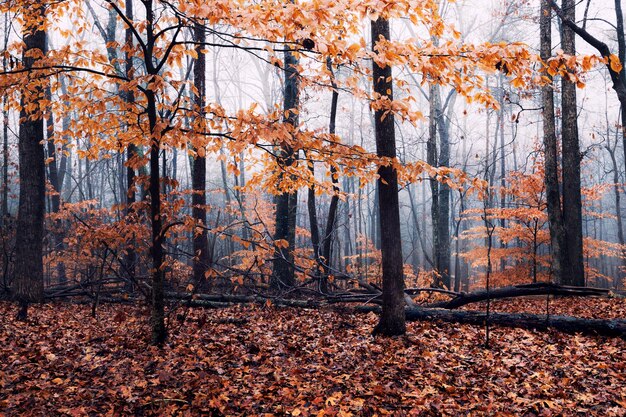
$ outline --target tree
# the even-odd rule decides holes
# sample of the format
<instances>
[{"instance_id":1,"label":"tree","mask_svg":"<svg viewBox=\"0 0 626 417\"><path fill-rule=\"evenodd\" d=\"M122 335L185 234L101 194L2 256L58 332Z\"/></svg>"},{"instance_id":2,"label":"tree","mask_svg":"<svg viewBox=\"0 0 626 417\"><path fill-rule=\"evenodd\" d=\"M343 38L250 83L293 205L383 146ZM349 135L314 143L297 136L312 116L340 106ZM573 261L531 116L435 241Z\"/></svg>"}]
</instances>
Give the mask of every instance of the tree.
<instances>
[{"instance_id":1,"label":"tree","mask_svg":"<svg viewBox=\"0 0 626 417\"><path fill-rule=\"evenodd\" d=\"M330 171L331 179L333 186L333 194L331 198L325 230L322 242L322 254L324 274L321 281L320 289L324 292L328 292L328 280L332 263L332 247L337 219L337 213L339 202L338 172L336 166L331 164ZM331 102L331 110L329 120L329 132L332 136L336 134L336 122L339 93L337 84L330 59L327 59L327 65L331 78L332 95Z\"/></svg>"},{"instance_id":2,"label":"tree","mask_svg":"<svg viewBox=\"0 0 626 417\"><path fill-rule=\"evenodd\" d=\"M576 81L566 76L561 78L562 116L562 162L563 170L562 174L563 192L563 224L565 233L567 260L567 267L562 276L562 284L584 286L585 282L583 259L582 208L580 169L581 157L579 140L576 89ZM564 53L574 56L576 52L575 43L575 32L567 25L562 25L561 42ZM570 21L575 21L575 0L563 0L562 10L566 19Z\"/></svg>"},{"instance_id":3,"label":"tree","mask_svg":"<svg viewBox=\"0 0 626 417\"><path fill-rule=\"evenodd\" d=\"M546 188L546 196L550 233L552 257L552 272L558 282L563 282L563 268L567 265L565 236L564 231L559 182L559 166L558 151L555 122L554 97L553 86L547 82L541 89L542 102L543 140L545 159L545 171L544 180ZM552 42L551 31L551 11L548 0L542 0L540 11L540 49L541 59L546 63L551 57ZM552 76L546 72L547 79L552 81Z\"/></svg>"},{"instance_id":4,"label":"tree","mask_svg":"<svg viewBox=\"0 0 626 417\"><path fill-rule=\"evenodd\" d=\"M377 156L387 159L378 169L379 207L383 280L383 298L382 311L379 322L374 330L374 334L389 336L404 334L406 330L404 304L404 286L398 187L398 174L395 166L396 150L394 117L393 113L379 106L375 111L375 132ZM379 100L393 102L393 92L392 69L390 65L374 60L372 73L374 94ZM381 17L371 22L372 51L382 54L380 40L390 40L389 21Z\"/></svg>"},{"instance_id":5,"label":"tree","mask_svg":"<svg viewBox=\"0 0 626 417\"><path fill-rule=\"evenodd\" d=\"M468 210L462 215L468 219L481 219L484 224L464 232L463 239L478 239L482 241L489 232L498 237L505 245L499 248L477 246L462 254L473 267L486 267L489 262L507 264L503 270L491 272L492 286L502 286L522 284L529 282L549 281L548 267L550 263L548 255L540 251L551 242L546 226L548 221L544 165L543 160L534 160L531 173L515 172L509 173L509 185L499 192L509 200L509 206Z\"/></svg>"},{"instance_id":6,"label":"tree","mask_svg":"<svg viewBox=\"0 0 626 417\"><path fill-rule=\"evenodd\" d=\"M433 227L433 258L436 277L435 282L438 287L451 289L450 274L450 230L449 226L450 214L450 187L447 183L439 181L436 177L430 177L430 185L432 198L431 209L431 216ZM448 167L450 163L450 152L449 129L445 117L440 95L440 87L436 84L431 84L429 95L430 110L429 127L429 137L427 145L428 163L434 167ZM453 89L447 99L450 99L456 95ZM439 139L439 146L437 146L437 135Z\"/></svg>"},{"instance_id":7,"label":"tree","mask_svg":"<svg viewBox=\"0 0 626 417\"><path fill-rule=\"evenodd\" d=\"M20 105L19 140L19 166L20 184L16 247L15 276L15 297L20 304L19 319L26 320L29 303L42 301L44 284L43 275L43 249L45 202L45 187L44 140L45 142L43 111L45 95L45 79L40 72L34 71L22 95ZM25 71L33 71L44 56L46 49L45 15L46 5L33 2L24 5L24 43L25 47L22 58Z\"/></svg>"},{"instance_id":8,"label":"tree","mask_svg":"<svg viewBox=\"0 0 626 417\"><path fill-rule=\"evenodd\" d=\"M293 178L286 172L288 168L295 164L298 157L298 151L289 143L284 143L279 146L278 153L278 167L281 171L279 175L282 190L275 198L276 210L274 239L276 243L276 251L273 274L273 285L277 288L292 288L295 284L295 280L293 264L294 258L298 190L288 184ZM296 138L299 125L299 107L300 85L299 63L297 58L288 46L284 52L283 72L284 76L284 93L283 102L284 122L290 131L291 137Z\"/></svg>"},{"instance_id":9,"label":"tree","mask_svg":"<svg viewBox=\"0 0 626 417\"><path fill-rule=\"evenodd\" d=\"M193 190L192 201L193 218L197 221L201 229L194 232L193 245L194 254L193 267L193 276L196 284L204 281L209 259L208 234L206 227L206 150L201 146L196 149L196 156L193 162L192 185ZM194 39L197 43L196 50L197 57L194 63L194 73L195 103L201 130L206 130L204 126L206 99L206 55L203 51L203 45L206 41L206 36L204 28L200 23L195 23L194 28Z\"/></svg>"}]
</instances>

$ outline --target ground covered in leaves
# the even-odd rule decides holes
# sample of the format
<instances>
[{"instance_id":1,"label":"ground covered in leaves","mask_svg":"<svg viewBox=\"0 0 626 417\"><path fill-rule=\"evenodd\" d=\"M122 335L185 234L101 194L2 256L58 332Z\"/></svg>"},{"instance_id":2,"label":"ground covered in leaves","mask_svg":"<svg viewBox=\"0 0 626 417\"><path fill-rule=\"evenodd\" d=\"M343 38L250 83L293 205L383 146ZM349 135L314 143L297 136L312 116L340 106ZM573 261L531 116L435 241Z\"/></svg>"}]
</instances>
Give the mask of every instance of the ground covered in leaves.
<instances>
[{"instance_id":1,"label":"ground covered in leaves","mask_svg":"<svg viewBox=\"0 0 626 417\"><path fill-rule=\"evenodd\" d=\"M31 319L27 324L14 321L16 306L0 302L0 415L82 416L87 415L302 415L356 415L418 415L533 416L568 415L626 416L626 342L622 340L499 328L491 330L491 349L484 348L484 329L471 326L429 323L410 323L407 336L389 339L373 338L370 333L377 316L344 312L242 306L219 310L175 310L170 316L170 342L161 350L147 344L149 329L146 309L115 305L101 306L95 319L86 305L50 304L31 308ZM555 303L555 312L578 311L567 303L582 303L581 311L623 311L624 300L566 300ZM539 303L532 300L509 302L510 310ZM506 310L507 303L499 302L500 310Z\"/></svg>"}]
</instances>

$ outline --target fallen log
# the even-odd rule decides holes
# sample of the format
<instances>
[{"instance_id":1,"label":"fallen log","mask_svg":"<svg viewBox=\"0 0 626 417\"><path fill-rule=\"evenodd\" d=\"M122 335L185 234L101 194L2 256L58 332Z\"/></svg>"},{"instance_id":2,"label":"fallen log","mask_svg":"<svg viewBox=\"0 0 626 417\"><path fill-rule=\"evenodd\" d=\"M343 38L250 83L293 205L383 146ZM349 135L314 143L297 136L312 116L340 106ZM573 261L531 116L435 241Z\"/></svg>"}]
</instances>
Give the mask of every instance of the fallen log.
<instances>
[{"instance_id":1,"label":"fallen log","mask_svg":"<svg viewBox=\"0 0 626 417\"><path fill-rule=\"evenodd\" d=\"M590 319L567 316L552 316L529 314L490 313L489 322L498 326L530 329L545 330L551 328L566 333L580 333L588 335L594 335L614 337L619 337L626 340L626 320L622 319ZM426 320L478 325L484 325L487 319L486 313L474 311L464 311L428 308L406 308L406 317L407 321L415 321Z\"/></svg>"},{"instance_id":2,"label":"fallen log","mask_svg":"<svg viewBox=\"0 0 626 417\"><path fill-rule=\"evenodd\" d=\"M224 307L235 304L245 304L249 303L266 304L270 304L278 306L306 308L315 308L320 307L320 302L316 300L308 300L288 299L269 297L258 295L202 294L181 293L173 292L166 292L164 296L168 299L174 299L183 301L186 305L203 307L204 306L217 308Z\"/></svg>"},{"instance_id":3,"label":"fallen log","mask_svg":"<svg viewBox=\"0 0 626 417\"><path fill-rule=\"evenodd\" d=\"M490 300L527 296L545 295L568 296L604 296L609 294L609 290L587 287L576 287L562 286L550 283L535 283L494 289L489 291L483 290L470 293L461 293L451 300L429 304L428 307L435 308L455 309L468 304Z\"/></svg>"},{"instance_id":4,"label":"fallen log","mask_svg":"<svg viewBox=\"0 0 626 417\"><path fill-rule=\"evenodd\" d=\"M448 295L457 296L458 296L464 293L461 293L457 292L439 288L407 288L404 292L410 295L417 295L423 292L431 292L440 293Z\"/></svg>"},{"instance_id":5,"label":"fallen log","mask_svg":"<svg viewBox=\"0 0 626 417\"><path fill-rule=\"evenodd\" d=\"M491 313L488 321L492 324L504 327L542 330L551 329L566 333L573 334L577 333L595 336L618 337L626 340L626 320L622 319L589 319L567 316L549 316L523 313L519 314L499 313ZM434 308L406 307L406 321L435 321L484 326L488 317L485 312L453 310ZM230 296L231 302L216 301L219 296L207 296L197 299L188 299L185 304L189 307L214 308L222 308L245 302L243 296ZM320 303L312 301L290 300L272 300L272 305L304 308L314 308L325 307ZM333 310L345 311L370 312L380 313L381 307L373 305L350 308L343 306L324 306ZM261 302L263 297L249 297L255 300L247 302ZM205 298L214 298L211 302Z\"/></svg>"}]
</instances>

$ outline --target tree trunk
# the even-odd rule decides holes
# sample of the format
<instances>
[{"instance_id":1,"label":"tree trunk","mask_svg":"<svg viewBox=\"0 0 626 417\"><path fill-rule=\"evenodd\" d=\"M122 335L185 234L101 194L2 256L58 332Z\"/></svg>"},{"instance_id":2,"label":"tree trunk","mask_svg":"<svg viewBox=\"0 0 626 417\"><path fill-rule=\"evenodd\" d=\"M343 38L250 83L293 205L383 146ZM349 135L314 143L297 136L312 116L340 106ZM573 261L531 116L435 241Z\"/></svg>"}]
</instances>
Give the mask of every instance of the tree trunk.
<instances>
[{"instance_id":1,"label":"tree trunk","mask_svg":"<svg viewBox=\"0 0 626 417\"><path fill-rule=\"evenodd\" d=\"M26 103L38 103L43 100L45 94L40 76L34 76L28 91L28 95L24 94L21 99L19 134L19 170L20 184L16 239L15 264L15 299L21 304L17 319L26 320L28 304L34 302L41 302L43 298L43 249L45 202L45 192L44 129L43 110L37 106L33 112L26 110ZM31 25L23 29L25 47L23 58L25 69L30 70L36 64L38 51L43 54L46 48L46 32L40 28L45 17L45 7L41 5L38 9L30 11L35 15Z\"/></svg>"},{"instance_id":2,"label":"tree trunk","mask_svg":"<svg viewBox=\"0 0 626 417\"><path fill-rule=\"evenodd\" d=\"M613 320L589 319L565 316L552 316L529 314L518 314L492 313L487 316L484 312L468 311L452 311L436 309L424 309L415 307L407 309L407 321L415 321L422 320L469 324L482 326L488 318L490 323L505 327L534 329L543 330L551 328L562 332L574 334L579 333L604 336L626 338L626 320L617 319Z\"/></svg>"},{"instance_id":3,"label":"tree trunk","mask_svg":"<svg viewBox=\"0 0 626 417\"><path fill-rule=\"evenodd\" d=\"M338 193L339 191L337 170L335 166L331 164L330 171L332 184L334 193L331 198L325 230L322 243L322 253L324 273L321 279L320 288L322 292L328 292L328 277L330 273L332 263L331 254L333 239L335 233L336 221L339 199ZM331 101L331 108L329 124L329 133L333 136L336 132L336 119L339 94L330 59L327 59L327 67L331 75L331 85L333 89Z\"/></svg>"},{"instance_id":4,"label":"tree trunk","mask_svg":"<svg viewBox=\"0 0 626 417\"><path fill-rule=\"evenodd\" d=\"M438 252L439 258L437 262L439 271L441 275L441 287L451 289L450 270L450 261L451 257L450 248L450 187L444 183L438 183L439 192L438 205L439 210L438 214L437 229L439 249ZM435 95L435 114L439 136L439 147L438 166L446 167L450 166L450 153L449 124L445 119L444 112L439 93L438 88ZM452 90L451 94L455 94L455 90Z\"/></svg>"},{"instance_id":5,"label":"tree trunk","mask_svg":"<svg viewBox=\"0 0 626 417\"><path fill-rule=\"evenodd\" d=\"M620 62L622 65L622 69L619 74L618 79L622 86L626 88L626 40L623 15L621 3L621 0L615 0L616 26L616 36L618 44L618 55ZM624 154L624 159L626 162L626 96L625 98L620 100L621 106L620 112L621 116L621 122L622 142Z\"/></svg>"},{"instance_id":6,"label":"tree trunk","mask_svg":"<svg viewBox=\"0 0 626 417\"><path fill-rule=\"evenodd\" d=\"M164 273L163 266L165 255L164 245L163 224L161 213L160 164L159 160L160 152L160 139L161 133L158 129L158 118L156 93L152 86L153 80L149 79L144 91L147 103L146 112L148 118L151 143L150 148L150 171L149 184L151 231L151 245L150 249L152 260L152 274L151 315L152 343L156 345L162 345L167 337L167 331L165 326L164 303ZM143 0L146 16L146 45L144 59L148 75L153 76L158 75L159 71L154 64L154 54L156 46L156 41L154 32L155 24L155 19L152 0Z\"/></svg>"},{"instance_id":7,"label":"tree trunk","mask_svg":"<svg viewBox=\"0 0 626 417\"><path fill-rule=\"evenodd\" d=\"M9 166L8 132L9 128L8 123L9 123L8 110L6 110L6 95L3 98L3 109L2 113L3 117L3 150L2 193L2 204L0 224L4 224L9 215L8 205L9 191L9 180L8 176Z\"/></svg>"},{"instance_id":8,"label":"tree trunk","mask_svg":"<svg viewBox=\"0 0 626 417\"><path fill-rule=\"evenodd\" d=\"M441 288L443 287L443 275L440 269L441 247L439 239L439 214L440 210L439 203L439 183L435 177L431 177L429 181L431 192L431 212L433 249L434 273L433 281L435 286ZM431 83L429 90L429 134L427 144L427 163L434 167L438 167L437 134L437 124L436 115L437 111L436 98L439 94L439 90L437 85Z\"/></svg>"},{"instance_id":9,"label":"tree trunk","mask_svg":"<svg viewBox=\"0 0 626 417\"><path fill-rule=\"evenodd\" d=\"M563 221L565 232L565 238L567 242L567 272L562 275L562 283L581 286L585 284L583 257L582 210L580 167L581 159L577 118L576 84L564 77L562 81L562 150L563 169L562 173L563 183ZM562 25L561 43L563 50L566 54L575 55L575 32L566 25ZM575 21L575 0L563 0L562 7L565 17L571 21Z\"/></svg>"},{"instance_id":10,"label":"tree trunk","mask_svg":"<svg viewBox=\"0 0 626 417\"><path fill-rule=\"evenodd\" d=\"M378 169L379 205L379 216L380 220L383 281L383 294L382 311L379 322L372 333L388 336L404 334L406 330L404 308L405 304L404 293L403 264L401 238L397 171L393 165L383 165ZM375 113L375 131L377 156L396 159L395 129L393 112L385 113L385 109L377 109ZM373 65L373 89L375 93L392 101L393 93L392 70L390 66L380 67L374 60ZM371 23L372 50L377 51L377 43L380 38L390 40L389 22L381 17Z\"/></svg>"},{"instance_id":11,"label":"tree trunk","mask_svg":"<svg viewBox=\"0 0 626 417\"><path fill-rule=\"evenodd\" d=\"M504 126L505 110L504 81L504 77L501 73L499 77L500 101L500 108L498 112L499 133L500 143L499 151L500 157L500 209L504 211L506 204L506 194L504 191L506 188L506 165L505 142ZM500 271L504 272L506 265L506 258L502 257L500 261ZM506 220L503 216L499 221L501 229L504 230L506 225ZM500 238L500 248L506 248L507 244Z\"/></svg>"},{"instance_id":12,"label":"tree trunk","mask_svg":"<svg viewBox=\"0 0 626 417\"><path fill-rule=\"evenodd\" d=\"M60 208L60 187L58 175L57 164L56 147L54 141L54 117L52 111L48 111L46 121L47 145L47 157L52 159L48 164L48 176L54 191L51 197L51 212L57 213ZM52 98L50 86L46 87L46 99L51 102Z\"/></svg>"},{"instance_id":13,"label":"tree trunk","mask_svg":"<svg viewBox=\"0 0 626 417\"><path fill-rule=\"evenodd\" d=\"M297 208L297 190L283 192L275 197L276 209L275 216L276 222L274 240L286 243L288 247L277 246L273 268L272 283L273 288L289 288L295 285L294 263L295 232ZM284 99L283 108L285 116L284 121L292 130L292 135L296 134L299 123L299 85L298 60L292 52L287 48L284 54ZM280 144L278 164L284 167L288 167L295 163L297 156L290 144Z\"/></svg>"},{"instance_id":14,"label":"tree trunk","mask_svg":"<svg viewBox=\"0 0 626 417\"><path fill-rule=\"evenodd\" d=\"M558 158L554 104L554 94L552 85L544 85L542 89L543 123L543 142L544 146L546 198L550 234L552 257L552 273L557 282L563 282L563 268L566 264L565 251L565 240L559 183L558 166ZM542 0L540 14L540 40L541 58L545 63L551 56L551 11L547 0ZM552 77L546 73L546 77Z\"/></svg>"},{"instance_id":15,"label":"tree trunk","mask_svg":"<svg viewBox=\"0 0 626 417\"><path fill-rule=\"evenodd\" d=\"M195 221L202 226L206 226L206 158L203 153L197 153L192 165L192 215ZM194 98L197 113L197 117L202 121L198 125L200 129L204 130L206 83L206 54L202 52L203 46L199 45L196 48L197 57L194 63L194 85L197 92ZM193 249L194 253L193 264L193 275L196 285L205 281L205 272L209 264L208 235L206 227L194 233L193 242ZM194 26L194 40L200 44L205 42L206 38L204 27L197 22Z\"/></svg>"},{"instance_id":16,"label":"tree trunk","mask_svg":"<svg viewBox=\"0 0 626 417\"><path fill-rule=\"evenodd\" d=\"M137 145L129 144L126 151L126 185L127 187L125 200L126 204L126 214L127 216L133 212L132 204L136 202L135 181L136 174L134 166L138 153ZM136 270L136 263L135 242L131 241L125 257L126 270L128 275L129 281L127 289L132 291L132 284L135 280ZM133 79L133 60L131 50L133 46L133 35L131 27L127 27L125 31L125 46L127 50L125 54L125 74L128 79ZM134 18L133 13L133 0L127 0L125 6L125 12L127 20L132 22ZM135 100L134 91L129 88L124 95L124 99L129 106L133 104Z\"/></svg>"},{"instance_id":17,"label":"tree trunk","mask_svg":"<svg viewBox=\"0 0 626 417\"><path fill-rule=\"evenodd\" d=\"M462 262L465 263L465 260L462 260L460 254L460 241L461 225L463 221L462 215L465 210L464 201L465 195L462 191L459 196L459 212L455 227L455 272L454 291L459 292L461 288L462 276Z\"/></svg>"},{"instance_id":18,"label":"tree trunk","mask_svg":"<svg viewBox=\"0 0 626 417\"><path fill-rule=\"evenodd\" d=\"M46 118L47 144L48 158L52 158L48 165L48 174L50 182L53 188L53 193L51 197L51 204L50 211L55 214L60 210L62 187L62 182L57 169L57 158L56 145L54 139L54 119L52 111L50 109ZM63 233L54 232L50 236L50 246L51 250L63 249ZM65 270L65 264L61 259L57 265L58 282L64 282L67 280ZM46 99L51 102L52 98L51 90L50 86L46 86ZM58 220L55 225L57 230L62 230L62 224Z\"/></svg>"},{"instance_id":19,"label":"tree trunk","mask_svg":"<svg viewBox=\"0 0 626 417\"><path fill-rule=\"evenodd\" d=\"M8 219L9 213L8 209L9 187L9 180L8 176L9 168L9 153L8 144L9 122L9 114L7 106L7 96L5 93L2 100L3 135L3 145L2 156L3 160L2 173L2 196L0 225L3 225ZM9 36L10 36L9 13L5 13L4 20L4 35L3 44L4 50L8 50ZM3 68L7 68L8 63L6 54L2 57Z\"/></svg>"},{"instance_id":20,"label":"tree trunk","mask_svg":"<svg viewBox=\"0 0 626 417\"><path fill-rule=\"evenodd\" d=\"M323 280L319 273L319 269L322 262L320 255L320 235L317 212L315 190L315 161L312 159L307 162L311 176L312 183L309 185L307 199L307 204L312 245L314 254L314 258L316 262L316 276L320 281L320 288L322 285Z\"/></svg>"},{"instance_id":21,"label":"tree trunk","mask_svg":"<svg viewBox=\"0 0 626 417\"><path fill-rule=\"evenodd\" d=\"M462 293L451 300L430 304L429 307L452 309L458 308L470 304L490 300L519 297L547 295L562 296L606 296L610 291L596 288L563 286L550 283L534 283L515 286L498 288L494 289L477 291L470 293Z\"/></svg>"}]
</instances>

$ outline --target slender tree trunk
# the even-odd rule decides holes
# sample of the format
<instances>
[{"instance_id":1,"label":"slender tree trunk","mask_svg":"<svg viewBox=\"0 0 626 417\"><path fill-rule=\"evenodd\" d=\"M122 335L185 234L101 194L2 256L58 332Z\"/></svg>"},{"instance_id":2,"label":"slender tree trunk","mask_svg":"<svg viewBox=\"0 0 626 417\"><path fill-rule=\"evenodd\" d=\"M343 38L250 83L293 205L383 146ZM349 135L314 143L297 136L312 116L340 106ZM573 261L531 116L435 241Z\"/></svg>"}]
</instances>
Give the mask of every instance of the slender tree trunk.
<instances>
[{"instance_id":1,"label":"slender tree trunk","mask_svg":"<svg viewBox=\"0 0 626 417\"><path fill-rule=\"evenodd\" d=\"M225 200L225 207L227 208L225 211L225 220L226 224L230 224L232 221L231 209L232 207L232 196L231 191L228 180L228 175L226 163L226 156L223 147L220 150L220 154L222 157L220 160L220 167ZM235 251L234 240L229 238L227 244L228 252L226 255L227 259L230 265L232 261L232 255ZM217 78L215 82L217 84Z\"/></svg>"},{"instance_id":2,"label":"slender tree trunk","mask_svg":"<svg viewBox=\"0 0 626 417\"><path fill-rule=\"evenodd\" d=\"M434 272L433 282L436 287L443 287L439 262L440 258L439 225L439 183L435 177L431 177L429 181L431 192L431 213L433 250ZM439 88L434 84L430 84L429 93L429 133L427 143L427 163L434 167L438 167L437 134L437 124L436 115L437 109L435 101L435 96L439 94Z\"/></svg>"},{"instance_id":3,"label":"slender tree trunk","mask_svg":"<svg viewBox=\"0 0 626 417\"><path fill-rule=\"evenodd\" d=\"M320 251L320 235L317 212L315 190L315 183L312 182L308 188L307 203L311 236L311 241L314 254L314 258L316 262L316 275L320 282L320 288L322 283L322 278L319 274L319 268L322 263ZM315 181L315 163L312 159L307 161L312 181Z\"/></svg>"},{"instance_id":4,"label":"slender tree trunk","mask_svg":"<svg viewBox=\"0 0 626 417\"><path fill-rule=\"evenodd\" d=\"M450 288L450 239L449 232L450 188L446 185L439 182L436 178L432 177L430 181L431 193L431 210L433 245L433 257L435 274L434 285L441 288ZM429 133L427 145L427 161L432 167L448 166L450 161L449 137L446 124L444 119L439 90L437 84L431 84L429 95L430 110ZM439 132L440 146L437 146L437 136Z\"/></svg>"},{"instance_id":5,"label":"slender tree trunk","mask_svg":"<svg viewBox=\"0 0 626 417\"><path fill-rule=\"evenodd\" d=\"M459 204L460 204L458 216L458 220L456 220L455 231L455 272L454 291L459 292L461 288L462 278L462 267L461 262L466 262L463 260L461 260L460 253L460 242L461 224L463 221L462 215L465 210L464 200L465 196L462 192L459 197Z\"/></svg>"},{"instance_id":6,"label":"slender tree trunk","mask_svg":"<svg viewBox=\"0 0 626 417\"><path fill-rule=\"evenodd\" d=\"M616 26L616 36L618 44L618 56L622 65L622 69L619 74L618 79L622 86L626 88L626 38L624 24L623 13L621 4L621 0L615 0ZM626 97L620 98L619 93L617 94L620 99L621 109L620 107L621 120L622 142L624 155L624 159L626 162Z\"/></svg>"},{"instance_id":7,"label":"slender tree trunk","mask_svg":"<svg viewBox=\"0 0 626 417\"><path fill-rule=\"evenodd\" d=\"M275 259L273 269L272 284L274 288L289 288L295 285L294 257L296 216L297 212L297 190L283 192L276 196L276 222L274 240L287 243L287 247L280 246L276 248ZM292 52L287 48L284 55L284 102L283 106L285 117L284 121L292 130L292 135L296 134L299 123L299 85L298 60ZM279 152L279 166L288 167L295 163L298 155L289 144L281 144Z\"/></svg>"},{"instance_id":8,"label":"slender tree trunk","mask_svg":"<svg viewBox=\"0 0 626 417\"><path fill-rule=\"evenodd\" d=\"M9 161L8 134L9 130L9 115L7 107L7 96L5 93L2 100L3 135L3 145L2 188L2 203L0 225L4 225L5 221L8 219L9 213L8 207L9 187L8 169ZM9 25L9 13L7 12L4 16L4 51L8 48L10 26ZM3 63L3 68L7 68L7 58L5 54L2 59Z\"/></svg>"},{"instance_id":9,"label":"slender tree trunk","mask_svg":"<svg viewBox=\"0 0 626 417\"><path fill-rule=\"evenodd\" d=\"M433 260L429 255L427 251L427 246L421 229L420 228L420 224L422 224L418 217L418 211L417 206L413 192L410 186L407 189L409 196L409 200L411 211L412 218L415 229L416 234L422 250L422 256L427 263L433 268L435 268L435 264Z\"/></svg>"},{"instance_id":10,"label":"slender tree trunk","mask_svg":"<svg viewBox=\"0 0 626 417\"><path fill-rule=\"evenodd\" d=\"M58 156L56 150L56 145L54 139L54 119L51 109L46 117L47 143L48 156L51 160L48 165L48 174L50 182L53 188L53 193L51 196L51 213L57 213L60 209L61 202L62 184L61 179L58 172L57 163ZM63 249L63 233L56 232L50 235L50 245L52 250ZM57 265L57 273L59 282L63 282L67 281L64 261L60 260ZM52 96L50 86L46 87L46 99L51 102ZM55 227L59 230L63 229L60 221L57 221Z\"/></svg>"},{"instance_id":11,"label":"slender tree trunk","mask_svg":"<svg viewBox=\"0 0 626 417\"><path fill-rule=\"evenodd\" d=\"M9 177L8 175L9 171L8 167L9 163L8 134L8 125L9 121L8 114L8 110L6 110L6 94L3 98L3 109L2 113L3 117L3 170L2 175L3 179L2 188L2 208L0 224L4 224L9 215L8 205L9 187Z\"/></svg>"},{"instance_id":12,"label":"slender tree trunk","mask_svg":"<svg viewBox=\"0 0 626 417\"><path fill-rule=\"evenodd\" d=\"M324 261L324 273L320 285L321 292L328 292L328 277L330 273L332 263L331 254L333 239L335 232L339 198L338 193L339 191L337 170L335 166L331 164L330 171L334 194L331 198L325 230L322 243L322 257ZM331 101L331 108L329 124L329 133L333 136L336 132L336 119L339 94L332 67L331 61L327 59L327 67L331 74L331 85L333 89Z\"/></svg>"},{"instance_id":13,"label":"slender tree trunk","mask_svg":"<svg viewBox=\"0 0 626 417\"><path fill-rule=\"evenodd\" d=\"M192 216L201 226L206 226L206 158L203 153L197 153L192 165ZM206 86L206 54L202 52L203 46L199 45L196 48L197 58L194 63L194 85L197 93L194 97L194 103L197 108L198 117L201 121L198 125L200 129L204 130ZM209 264L208 235L206 228L202 228L194 233L193 242L193 249L194 253L193 264L193 270L194 282L197 284L205 281L205 272ZM200 44L205 42L206 38L204 27L199 23L194 24L194 40Z\"/></svg>"},{"instance_id":14,"label":"slender tree trunk","mask_svg":"<svg viewBox=\"0 0 626 417\"><path fill-rule=\"evenodd\" d=\"M562 283L571 285L584 286L585 282L583 256L582 207L580 170L581 157L578 132L577 115L576 84L564 77L562 81L562 150L563 170L562 174L563 182L563 222L565 230L565 236L567 243L567 273L564 273ZM561 43L563 50L566 54L575 55L575 32L566 25L562 25ZM567 19L575 22L575 0L563 0L562 9Z\"/></svg>"},{"instance_id":15,"label":"slender tree trunk","mask_svg":"<svg viewBox=\"0 0 626 417\"><path fill-rule=\"evenodd\" d=\"M152 344L162 345L167 337L167 331L165 326L164 301L164 274L163 265L165 257L163 226L161 211L160 164L159 160L160 152L160 140L161 132L159 132L156 94L150 78L144 92L146 99L146 112L148 119L151 143L150 148L150 170L149 185L151 228L152 283L151 312ZM158 70L154 64L154 54L156 43L154 31L155 19L152 0L142 0L146 14L146 34L145 63L148 75L153 76L158 75Z\"/></svg>"},{"instance_id":16,"label":"slender tree trunk","mask_svg":"<svg viewBox=\"0 0 626 417\"><path fill-rule=\"evenodd\" d=\"M380 228L380 221L379 216L380 210L379 199L380 197L378 184L374 184L374 195L371 214L370 224L371 224L370 228L371 240L375 248L379 250L381 249ZM367 194L368 200L370 199L370 193Z\"/></svg>"},{"instance_id":17,"label":"slender tree trunk","mask_svg":"<svg viewBox=\"0 0 626 417\"><path fill-rule=\"evenodd\" d=\"M380 166L378 171L379 203L383 280L382 311L379 322L372 333L389 336L402 334L406 331L403 269L397 172L393 165ZM396 158L395 130L393 113L385 113L385 109L377 109L375 113L375 132L377 153L378 157ZM393 100L393 93L392 70L390 66L380 67L374 60L373 65L373 91L383 97ZM381 17L371 23L372 50L376 51L376 47L380 38L390 40L389 22Z\"/></svg>"},{"instance_id":18,"label":"slender tree trunk","mask_svg":"<svg viewBox=\"0 0 626 417\"><path fill-rule=\"evenodd\" d=\"M129 144L126 151L126 185L127 187L125 199L126 205L126 214L127 216L133 213L133 205L136 201L135 180L136 175L134 166L137 162L138 151L137 146L133 144ZM135 243L133 239L128 246L125 258L126 269L129 281L127 285L127 290L132 291L133 286L136 276L136 260ZM128 79L132 79L134 75L132 54L130 51L133 46L133 35L131 27L127 27L125 31L125 42L127 50L125 54L125 74ZM133 9L133 0L127 0L125 6L125 13L128 21L133 22L134 18ZM124 94L124 99L129 107L133 105L135 98L133 90L129 88Z\"/></svg>"},{"instance_id":19,"label":"slender tree trunk","mask_svg":"<svg viewBox=\"0 0 626 417\"><path fill-rule=\"evenodd\" d=\"M36 74L28 89L29 93L21 97L19 135L19 168L20 184L16 239L15 266L15 299L21 304L17 319L26 320L29 303L42 301L44 284L43 271L43 249L45 202L45 193L44 132L43 110L37 105L32 115L26 108L27 103L38 103L44 99L45 93L40 74ZM45 16L45 5L26 12L33 14L32 19L26 19L33 23L24 29L24 38L25 48L23 58L25 69L29 70L35 66L38 52L42 54L46 51L46 32L40 28Z\"/></svg>"},{"instance_id":20,"label":"slender tree trunk","mask_svg":"<svg viewBox=\"0 0 626 417\"><path fill-rule=\"evenodd\" d=\"M47 157L52 159L48 164L48 176L54 191L51 197L51 212L58 212L60 208L60 186L58 176L56 151L56 147L54 141L54 117L51 111L48 111L46 120L47 146ZM51 90L49 86L46 89L46 99L51 101L52 99Z\"/></svg>"},{"instance_id":21,"label":"slender tree trunk","mask_svg":"<svg viewBox=\"0 0 626 417\"><path fill-rule=\"evenodd\" d=\"M615 209L615 213L617 221L617 231L618 241L624 248L625 241L623 229L623 221L621 211L621 199L618 166L615 154L615 149L607 145L606 148L608 150L612 163L613 173ZM618 277L617 281L620 283L624 272L618 272ZM626 260L622 259L621 263L623 268L625 266ZM626 253L622 252L622 256L625 257Z\"/></svg>"},{"instance_id":22,"label":"slender tree trunk","mask_svg":"<svg viewBox=\"0 0 626 417\"><path fill-rule=\"evenodd\" d=\"M557 140L556 133L554 103L554 94L552 85L544 85L542 89L543 123L543 138L545 157L545 174L546 196L552 255L552 272L557 282L562 282L563 270L566 260L565 240L559 184ZM548 0L542 0L540 14L540 28L541 58L545 63L551 56L551 12ZM546 72L545 76L550 77Z\"/></svg>"},{"instance_id":23,"label":"slender tree trunk","mask_svg":"<svg viewBox=\"0 0 626 417\"><path fill-rule=\"evenodd\" d=\"M504 77L501 73L499 79L501 95L500 96L500 108L498 114L498 121L500 128L499 134L500 138L500 147L499 151L500 157L500 209L504 210L506 203L506 194L504 191L506 187L506 164L505 143L504 124L505 112L504 81ZM503 273L506 267L506 258L502 256L500 263L500 269ZM504 231L506 224L506 220L503 216L500 220L500 226ZM500 243L500 248L506 248L507 245L501 238Z\"/></svg>"},{"instance_id":24,"label":"slender tree trunk","mask_svg":"<svg viewBox=\"0 0 626 417\"><path fill-rule=\"evenodd\" d=\"M438 269L441 275L441 286L450 289L451 287L450 270L450 261L451 257L450 248L450 187L444 183L438 183L438 212L437 229L439 249ZM448 123L445 119L442 105L439 93L439 88L435 95L435 115L438 128L439 138L439 147L438 166L446 167L450 166L450 144Z\"/></svg>"}]
</instances>

